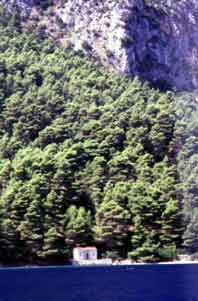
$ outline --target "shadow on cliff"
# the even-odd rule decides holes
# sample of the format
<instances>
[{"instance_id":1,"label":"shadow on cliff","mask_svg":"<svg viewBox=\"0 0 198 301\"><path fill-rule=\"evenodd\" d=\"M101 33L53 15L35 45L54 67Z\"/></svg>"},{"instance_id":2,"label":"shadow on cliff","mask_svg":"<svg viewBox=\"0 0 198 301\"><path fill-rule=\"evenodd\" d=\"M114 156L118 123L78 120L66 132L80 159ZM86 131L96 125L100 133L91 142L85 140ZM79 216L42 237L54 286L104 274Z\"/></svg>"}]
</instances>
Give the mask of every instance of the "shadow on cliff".
<instances>
[{"instance_id":1,"label":"shadow on cliff","mask_svg":"<svg viewBox=\"0 0 198 301\"><path fill-rule=\"evenodd\" d=\"M136 7L132 10L128 18L126 28L127 36L132 37L124 46L128 57L129 71L130 75L137 75L142 82L148 81L152 87L156 88L162 91L173 90L184 90L189 91L194 89L198 84L197 77L194 71L196 62L194 58L198 45L193 34L197 32L198 16L194 16L196 9L194 0L189 1L182 1L176 5L169 6L153 6L145 5L143 9Z\"/></svg>"}]
</instances>

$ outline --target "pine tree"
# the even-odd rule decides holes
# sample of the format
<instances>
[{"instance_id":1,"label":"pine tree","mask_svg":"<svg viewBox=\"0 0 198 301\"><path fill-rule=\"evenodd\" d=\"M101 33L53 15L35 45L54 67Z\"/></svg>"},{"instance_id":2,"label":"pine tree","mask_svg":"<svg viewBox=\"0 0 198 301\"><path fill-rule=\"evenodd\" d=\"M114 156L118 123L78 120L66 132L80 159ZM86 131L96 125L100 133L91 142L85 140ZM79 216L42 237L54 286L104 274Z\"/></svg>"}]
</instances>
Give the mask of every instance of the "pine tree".
<instances>
[{"instance_id":1,"label":"pine tree","mask_svg":"<svg viewBox=\"0 0 198 301\"><path fill-rule=\"evenodd\" d=\"M96 216L96 226L94 227L95 237L96 242L101 245L105 247L105 249L112 251L115 250L122 254L122 248L125 243L128 236L129 230L129 222L130 216L128 211L120 206L118 203L111 199L109 200L104 200L97 209Z\"/></svg>"},{"instance_id":2,"label":"pine tree","mask_svg":"<svg viewBox=\"0 0 198 301\"><path fill-rule=\"evenodd\" d=\"M64 231L65 241L70 247L70 248L75 246L78 245L82 245L91 244L92 240L92 220L90 211L88 211L83 207L78 208L74 205L71 205L66 212L64 220Z\"/></svg>"}]
</instances>

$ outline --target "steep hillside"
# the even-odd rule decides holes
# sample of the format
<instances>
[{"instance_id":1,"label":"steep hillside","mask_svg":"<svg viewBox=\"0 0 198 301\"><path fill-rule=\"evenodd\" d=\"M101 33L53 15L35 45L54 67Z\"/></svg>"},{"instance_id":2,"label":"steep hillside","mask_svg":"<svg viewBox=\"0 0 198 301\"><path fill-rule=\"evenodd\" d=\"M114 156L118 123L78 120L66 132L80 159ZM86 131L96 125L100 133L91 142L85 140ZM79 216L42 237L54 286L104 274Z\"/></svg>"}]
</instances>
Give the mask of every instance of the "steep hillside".
<instances>
[{"instance_id":1,"label":"steep hillside","mask_svg":"<svg viewBox=\"0 0 198 301\"><path fill-rule=\"evenodd\" d=\"M129 256L136 260L146 260L153 261L173 258L181 241L182 229L180 225L181 216L176 193L176 181L177 177L173 146L175 117L174 110L174 99L171 94L163 94L150 88L146 85L142 86L137 79L131 80L114 75L98 68L81 55L54 47L48 40L37 40L31 35L14 31L12 24L10 29L4 25L0 27L0 97L1 101L0 138L0 253L2 262L26 262L33 263L66 262L74 245L97 244L101 256Z\"/></svg>"},{"instance_id":2,"label":"steep hillside","mask_svg":"<svg viewBox=\"0 0 198 301\"><path fill-rule=\"evenodd\" d=\"M180 199L183 209L183 221L186 226L183 238L183 244L190 253L198 253L198 91L194 91L193 93L179 93L176 100L176 105L175 142L175 147L178 153L177 158L178 183L178 200Z\"/></svg>"},{"instance_id":3,"label":"steep hillside","mask_svg":"<svg viewBox=\"0 0 198 301\"><path fill-rule=\"evenodd\" d=\"M66 47L72 47L77 50L82 49L111 70L115 70L120 73L134 76L137 74L142 81L147 80L160 89L175 88L178 90L191 90L198 87L198 31L197 0L145 0L119 0L104 1L90 0L64 1L60 0L56 1L18 0L1 1L12 11L16 10L16 5L18 5L19 10L25 20L24 23L30 30L36 30L45 33Z\"/></svg>"},{"instance_id":4,"label":"steep hillside","mask_svg":"<svg viewBox=\"0 0 198 301\"><path fill-rule=\"evenodd\" d=\"M160 92L169 88L190 89L197 87L197 28L196 3L182 0L174 1L79 1L48 1L2 0L4 6L0 7L0 211L0 260L4 263L36 263L63 262L70 257L73 246L92 244L97 245L101 256L130 257L135 260L165 260L174 258L181 247L190 253L196 253L198 249L198 202L197 198L198 150L197 91L164 94ZM143 86L135 75L142 81L149 80L150 86L157 86L158 90L151 89L146 82ZM97 58L97 65L90 61L90 57ZM116 75L116 70L127 76ZM46 36L54 38L48 40Z\"/></svg>"}]
</instances>

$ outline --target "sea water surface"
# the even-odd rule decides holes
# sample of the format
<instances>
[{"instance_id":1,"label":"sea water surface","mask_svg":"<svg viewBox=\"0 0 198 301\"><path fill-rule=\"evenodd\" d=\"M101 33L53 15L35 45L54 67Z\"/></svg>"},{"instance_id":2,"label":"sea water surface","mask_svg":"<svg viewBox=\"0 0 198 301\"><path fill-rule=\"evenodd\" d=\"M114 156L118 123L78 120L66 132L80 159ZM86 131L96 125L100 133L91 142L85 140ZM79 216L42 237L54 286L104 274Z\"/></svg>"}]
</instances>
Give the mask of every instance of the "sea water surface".
<instances>
[{"instance_id":1,"label":"sea water surface","mask_svg":"<svg viewBox=\"0 0 198 301\"><path fill-rule=\"evenodd\" d=\"M0 301L198 301L198 264L169 264L163 265L150 264L146 265L114 266L75 267L13 268L0 268Z\"/></svg>"}]
</instances>

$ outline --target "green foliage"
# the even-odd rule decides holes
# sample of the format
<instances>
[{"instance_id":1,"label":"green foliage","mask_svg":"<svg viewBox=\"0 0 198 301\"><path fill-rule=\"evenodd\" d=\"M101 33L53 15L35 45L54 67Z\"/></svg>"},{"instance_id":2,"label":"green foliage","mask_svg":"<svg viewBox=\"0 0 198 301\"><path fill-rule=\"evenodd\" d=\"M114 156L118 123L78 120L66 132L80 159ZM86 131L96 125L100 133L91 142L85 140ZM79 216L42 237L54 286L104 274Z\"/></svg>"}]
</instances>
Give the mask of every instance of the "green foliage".
<instances>
[{"instance_id":1,"label":"green foliage","mask_svg":"<svg viewBox=\"0 0 198 301\"><path fill-rule=\"evenodd\" d=\"M104 245L105 250L115 250L123 246L128 234L129 230L129 223L130 217L129 212L118 204L113 200L105 197L104 200L97 209L96 216L96 225L94 229L95 235L95 240L100 244Z\"/></svg>"},{"instance_id":2,"label":"green foliage","mask_svg":"<svg viewBox=\"0 0 198 301\"><path fill-rule=\"evenodd\" d=\"M0 28L0 107L1 111L0 122L0 240L2 261L49 262L65 261L71 253L72 248L76 245L97 244L100 253L116 254L116 256L129 256L138 260L157 260L166 255L158 250L171 250L180 244L179 207L176 196L176 172L171 153L175 119L173 108L174 99L171 95L163 94L150 88L146 84L142 86L137 78L133 80L107 73L90 62L81 54L77 54L54 47L50 41L36 39L30 34L18 33L2 24Z\"/></svg>"},{"instance_id":3,"label":"green foliage","mask_svg":"<svg viewBox=\"0 0 198 301\"><path fill-rule=\"evenodd\" d=\"M175 148L174 150L177 154L177 163L179 180L178 189L178 195L181 200L183 211L183 221L185 228L183 239L184 246L189 253L197 253L198 243L197 239L198 235L198 225L197 221L198 215L198 184L197 180L198 170L198 121L197 98L197 93L196 91L192 93L180 93L177 98L176 115L175 136L174 140Z\"/></svg>"},{"instance_id":4,"label":"green foliage","mask_svg":"<svg viewBox=\"0 0 198 301\"><path fill-rule=\"evenodd\" d=\"M85 211L87 210L83 207L77 208L76 206L72 205L67 209L67 211L65 215L65 229L64 227L65 234L66 240L65 238L66 243L73 247L76 245L84 245L85 243L92 242L92 233L91 229L92 223L92 219L90 211Z\"/></svg>"}]
</instances>

